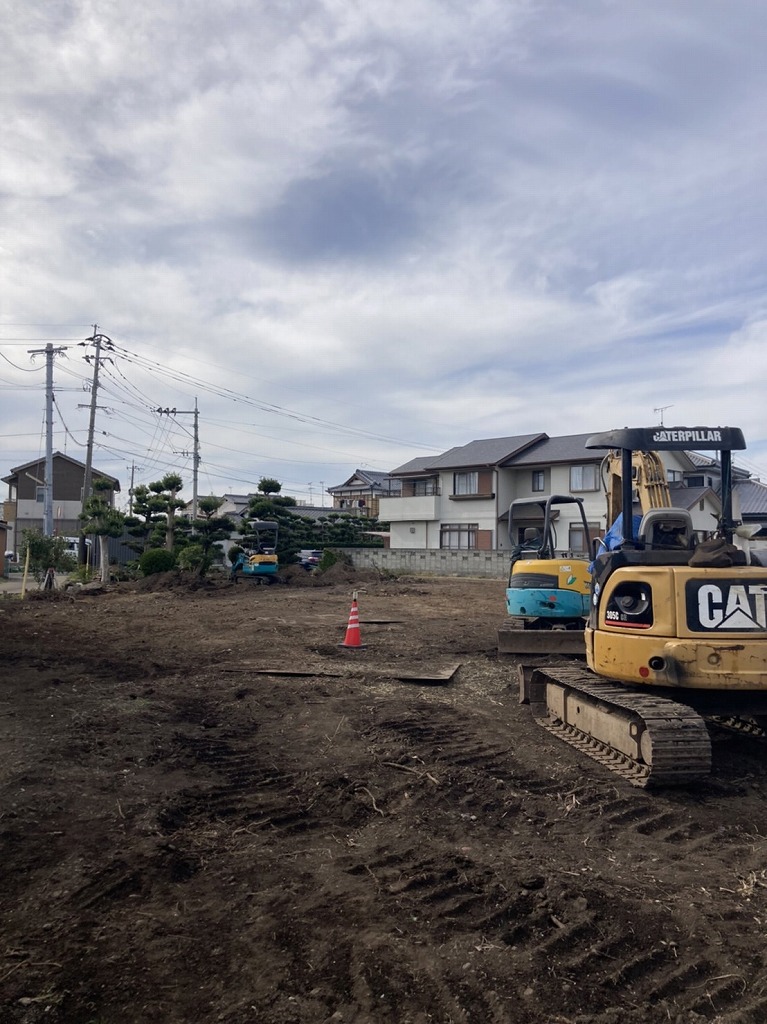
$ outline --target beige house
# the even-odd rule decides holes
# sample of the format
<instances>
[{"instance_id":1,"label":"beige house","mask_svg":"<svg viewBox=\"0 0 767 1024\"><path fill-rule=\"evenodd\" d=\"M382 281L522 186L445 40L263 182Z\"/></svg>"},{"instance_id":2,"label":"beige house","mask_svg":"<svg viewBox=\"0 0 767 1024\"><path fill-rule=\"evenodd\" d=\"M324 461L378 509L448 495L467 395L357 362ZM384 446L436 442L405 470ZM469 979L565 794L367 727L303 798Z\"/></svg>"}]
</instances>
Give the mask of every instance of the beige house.
<instances>
[{"instance_id":1,"label":"beige house","mask_svg":"<svg viewBox=\"0 0 767 1024\"><path fill-rule=\"evenodd\" d=\"M10 474L2 479L9 487L8 499L3 503L3 518L8 522L7 549L17 554L22 544L22 531L29 528L43 530L44 522L45 458L40 458L10 470ZM79 516L82 509L82 498L86 465L60 452L55 452L53 456L53 535L76 537L80 530ZM114 505L114 494L120 491L119 480L93 467L92 478L108 479L113 488L104 495L110 503Z\"/></svg>"}]
</instances>

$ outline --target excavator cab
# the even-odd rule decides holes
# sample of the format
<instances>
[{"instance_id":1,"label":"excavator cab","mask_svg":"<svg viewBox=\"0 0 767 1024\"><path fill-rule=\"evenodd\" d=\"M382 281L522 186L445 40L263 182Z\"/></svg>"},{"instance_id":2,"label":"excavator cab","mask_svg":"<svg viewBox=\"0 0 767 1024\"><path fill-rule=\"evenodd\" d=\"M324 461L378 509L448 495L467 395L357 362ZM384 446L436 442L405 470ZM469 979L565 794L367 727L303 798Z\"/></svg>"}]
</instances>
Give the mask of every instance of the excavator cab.
<instances>
[{"instance_id":1,"label":"excavator cab","mask_svg":"<svg viewBox=\"0 0 767 1024\"><path fill-rule=\"evenodd\" d=\"M667 509L652 509L643 516L639 526L638 539L644 550L681 550L690 551L694 548L696 540L691 515L687 510L671 508Z\"/></svg>"}]
</instances>

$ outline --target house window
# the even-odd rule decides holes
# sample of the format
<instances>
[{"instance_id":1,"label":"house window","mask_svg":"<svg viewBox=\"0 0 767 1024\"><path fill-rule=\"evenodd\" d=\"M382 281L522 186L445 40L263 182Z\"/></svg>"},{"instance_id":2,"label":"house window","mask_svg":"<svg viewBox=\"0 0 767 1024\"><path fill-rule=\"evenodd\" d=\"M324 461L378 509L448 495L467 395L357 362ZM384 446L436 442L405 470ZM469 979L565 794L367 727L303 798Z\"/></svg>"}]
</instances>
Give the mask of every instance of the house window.
<instances>
[{"instance_id":1,"label":"house window","mask_svg":"<svg viewBox=\"0 0 767 1024\"><path fill-rule=\"evenodd\" d=\"M598 467L592 463L591 465L570 466L570 491L573 493L587 491L596 491L598 488Z\"/></svg>"},{"instance_id":2,"label":"house window","mask_svg":"<svg viewBox=\"0 0 767 1024\"><path fill-rule=\"evenodd\" d=\"M433 478L428 479L421 479L413 481L413 496L433 496L438 493L437 484L437 480Z\"/></svg>"},{"instance_id":3,"label":"house window","mask_svg":"<svg viewBox=\"0 0 767 1024\"><path fill-rule=\"evenodd\" d=\"M479 493L478 486L478 472L464 472L454 473L454 484L453 493L456 495L473 495Z\"/></svg>"},{"instance_id":4,"label":"house window","mask_svg":"<svg viewBox=\"0 0 767 1024\"><path fill-rule=\"evenodd\" d=\"M674 484L683 482L683 474L681 470L667 469L667 478L668 482Z\"/></svg>"},{"instance_id":5,"label":"house window","mask_svg":"<svg viewBox=\"0 0 767 1024\"><path fill-rule=\"evenodd\" d=\"M477 546L477 538L478 524L442 524L440 535L440 548L455 550L475 550Z\"/></svg>"},{"instance_id":6,"label":"house window","mask_svg":"<svg viewBox=\"0 0 767 1024\"><path fill-rule=\"evenodd\" d=\"M38 503L44 503L45 497L45 486L37 486L35 494L35 501Z\"/></svg>"},{"instance_id":7,"label":"house window","mask_svg":"<svg viewBox=\"0 0 767 1024\"><path fill-rule=\"evenodd\" d=\"M542 470L532 471L532 492L543 492L545 488L545 472Z\"/></svg>"},{"instance_id":8,"label":"house window","mask_svg":"<svg viewBox=\"0 0 767 1024\"><path fill-rule=\"evenodd\" d=\"M571 523L569 529L569 550L574 554L592 554L588 550L585 531L582 524L578 523ZM600 526L595 523L588 523L589 531L592 538L599 536Z\"/></svg>"}]
</instances>

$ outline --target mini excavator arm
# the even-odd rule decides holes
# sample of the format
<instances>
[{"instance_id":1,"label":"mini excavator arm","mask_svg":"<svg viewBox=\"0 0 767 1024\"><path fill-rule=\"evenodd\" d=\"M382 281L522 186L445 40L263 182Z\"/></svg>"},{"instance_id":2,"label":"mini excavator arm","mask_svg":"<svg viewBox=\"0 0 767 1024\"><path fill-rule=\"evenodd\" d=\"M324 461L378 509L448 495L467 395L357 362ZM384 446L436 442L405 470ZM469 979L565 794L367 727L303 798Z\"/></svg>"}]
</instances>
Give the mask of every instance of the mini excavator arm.
<instances>
[{"instance_id":1,"label":"mini excavator arm","mask_svg":"<svg viewBox=\"0 0 767 1024\"><path fill-rule=\"evenodd\" d=\"M658 453L654 451L635 451L631 453L632 483L642 515L653 509L672 507L671 497L664 466ZM621 451L610 451L603 461L602 468L603 475L606 479L607 509L607 526L611 526L623 511L623 473Z\"/></svg>"}]
</instances>

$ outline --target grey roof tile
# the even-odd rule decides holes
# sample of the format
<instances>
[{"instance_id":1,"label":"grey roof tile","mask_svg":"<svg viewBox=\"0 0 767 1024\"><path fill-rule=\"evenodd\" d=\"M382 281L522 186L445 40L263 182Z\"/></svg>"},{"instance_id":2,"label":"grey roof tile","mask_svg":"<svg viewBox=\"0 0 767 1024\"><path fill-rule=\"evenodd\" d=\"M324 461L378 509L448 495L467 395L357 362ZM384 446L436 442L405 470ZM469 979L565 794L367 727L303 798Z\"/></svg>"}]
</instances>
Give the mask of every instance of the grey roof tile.
<instances>
[{"instance_id":1,"label":"grey roof tile","mask_svg":"<svg viewBox=\"0 0 767 1024\"><path fill-rule=\"evenodd\" d=\"M495 466L509 459L537 441L546 438L546 433L532 433L518 436L474 440L463 446L455 447L430 461L429 468L438 469L448 469L468 467Z\"/></svg>"},{"instance_id":2,"label":"grey roof tile","mask_svg":"<svg viewBox=\"0 0 767 1024\"><path fill-rule=\"evenodd\" d=\"M551 437L540 435L542 440L528 448L524 451L508 459L505 465L513 466L564 463L577 461L590 462L600 462L604 456L605 452L591 449L586 449L585 444L588 438L593 436L593 431L588 433Z\"/></svg>"},{"instance_id":3,"label":"grey roof tile","mask_svg":"<svg viewBox=\"0 0 767 1024\"><path fill-rule=\"evenodd\" d=\"M432 465L434 458L432 455L427 457L417 457L391 471L390 475L402 475L420 473L427 471Z\"/></svg>"},{"instance_id":4,"label":"grey roof tile","mask_svg":"<svg viewBox=\"0 0 767 1024\"><path fill-rule=\"evenodd\" d=\"M767 486L757 481L748 480L736 483L735 488L740 504L741 515L767 516Z\"/></svg>"}]
</instances>

